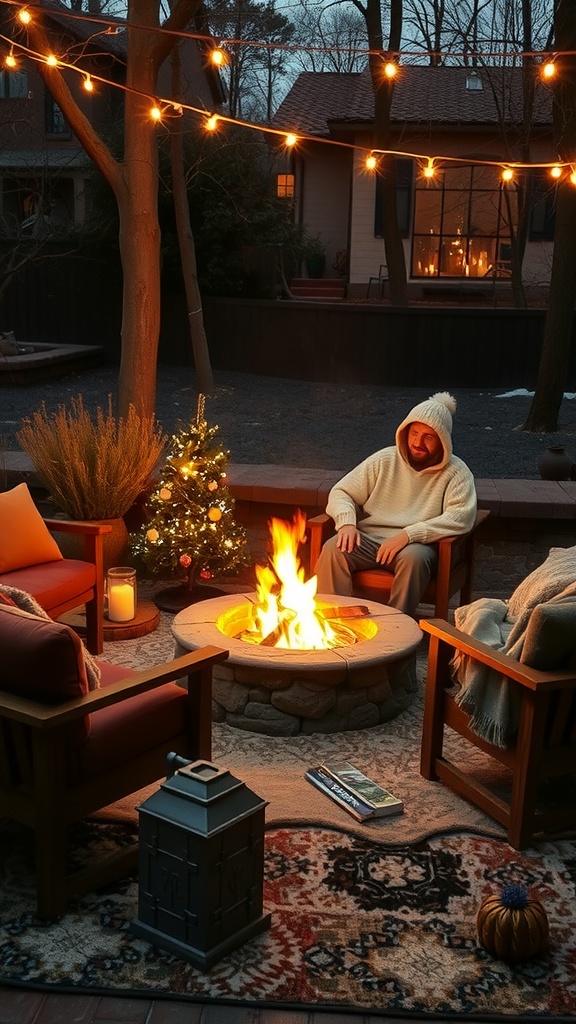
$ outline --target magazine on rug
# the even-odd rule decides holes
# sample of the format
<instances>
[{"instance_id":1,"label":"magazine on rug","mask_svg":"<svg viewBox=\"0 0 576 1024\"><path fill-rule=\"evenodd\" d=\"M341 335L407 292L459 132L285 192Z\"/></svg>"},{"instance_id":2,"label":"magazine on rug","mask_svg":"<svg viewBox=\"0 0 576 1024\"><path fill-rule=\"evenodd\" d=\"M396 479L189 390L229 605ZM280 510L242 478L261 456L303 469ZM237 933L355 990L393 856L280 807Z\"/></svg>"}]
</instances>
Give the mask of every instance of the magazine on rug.
<instances>
[{"instance_id":1,"label":"magazine on rug","mask_svg":"<svg viewBox=\"0 0 576 1024\"><path fill-rule=\"evenodd\" d=\"M322 770L338 783L346 790L373 810L375 817L379 817L403 813L404 808L402 800L372 780L349 762L338 762L334 763L325 763L320 766Z\"/></svg>"},{"instance_id":2,"label":"magazine on rug","mask_svg":"<svg viewBox=\"0 0 576 1024\"><path fill-rule=\"evenodd\" d=\"M333 800L360 822L375 817L375 809L351 793L321 767L309 768L305 773L305 778L318 789Z\"/></svg>"}]
</instances>

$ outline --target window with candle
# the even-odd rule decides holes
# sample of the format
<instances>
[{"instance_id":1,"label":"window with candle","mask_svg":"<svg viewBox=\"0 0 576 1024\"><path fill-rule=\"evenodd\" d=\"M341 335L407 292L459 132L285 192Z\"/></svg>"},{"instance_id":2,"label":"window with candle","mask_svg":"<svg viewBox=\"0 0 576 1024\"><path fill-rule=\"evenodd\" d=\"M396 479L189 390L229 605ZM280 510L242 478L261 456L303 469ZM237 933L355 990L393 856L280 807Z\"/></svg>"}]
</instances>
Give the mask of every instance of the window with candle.
<instances>
[{"instance_id":1,"label":"window with candle","mask_svg":"<svg viewBox=\"0 0 576 1024\"><path fill-rule=\"evenodd\" d=\"M469 165L446 166L432 179L417 178L415 192L411 271L413 278L476 278L508 276L505 263L500 254L510 248L511 228L517 225L517 202L515 186L502 184L498 167Z\"/></svg>"}]
</instances>

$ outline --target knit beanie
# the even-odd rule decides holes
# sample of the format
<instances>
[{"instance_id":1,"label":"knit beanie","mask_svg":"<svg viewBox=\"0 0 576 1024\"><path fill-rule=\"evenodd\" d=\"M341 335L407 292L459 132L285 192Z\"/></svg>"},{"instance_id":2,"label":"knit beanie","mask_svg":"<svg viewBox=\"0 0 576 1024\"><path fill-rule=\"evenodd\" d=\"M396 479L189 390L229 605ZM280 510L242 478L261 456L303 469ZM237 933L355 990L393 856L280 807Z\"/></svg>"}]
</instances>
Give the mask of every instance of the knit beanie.
<instances>
[{"instance_id":1,"label":"knit beanie","mask_svg":"<svg viewBox=\"0 0 576 1024\"><path fill-rule=\"evenodd\" d=\"M398 427L396 434L396 442L399 449L405 457L406 453L406 431L408 426L414 422L424 423L432 428L438 435L444 449L444 458L440 461L443 466L449 461L452 454L452 442L451 438L453 422L452 417L456 410L456 399L447 392L439 392L414 407Z\"/></svg>"}]
</instances>

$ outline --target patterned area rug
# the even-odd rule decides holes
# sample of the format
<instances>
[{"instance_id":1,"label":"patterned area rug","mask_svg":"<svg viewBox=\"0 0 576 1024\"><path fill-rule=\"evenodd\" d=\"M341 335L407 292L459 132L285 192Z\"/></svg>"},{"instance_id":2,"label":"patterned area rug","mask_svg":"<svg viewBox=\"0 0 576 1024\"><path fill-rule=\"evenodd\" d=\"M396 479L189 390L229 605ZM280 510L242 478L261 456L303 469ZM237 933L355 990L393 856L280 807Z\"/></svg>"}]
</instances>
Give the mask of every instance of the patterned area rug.
<instances>
[{"instance_id":1,"label":"patterned area rug","mask_svg":"<svg viewBox=\"0 0 576 1024\"><path fill-rule=\"evenodd\" d=\"M138 909L138 888L135 879L78 901L60 921L49 925L35 919L31 847L26 831L4 826L0 831L0 982L60 989L238 1003L356 1010L389 1015L428 1015L508 1017L574 1017L576 1010L576 843L567 840L541 846L536 853L518 854L498 840L469 836L440 837L403 847L386 846L327 829L271 829L266 833L264 910L272 915L271 927L204 972L134 936L128 928ZM550 921L551 943L549 954L515 967L494 958L476 944L475 915L481 899L511 881L521 881L540 896ZM91 855L133 836L133 826L118 823L83 826L76 838Z\"/></svg>"}]
</instances>

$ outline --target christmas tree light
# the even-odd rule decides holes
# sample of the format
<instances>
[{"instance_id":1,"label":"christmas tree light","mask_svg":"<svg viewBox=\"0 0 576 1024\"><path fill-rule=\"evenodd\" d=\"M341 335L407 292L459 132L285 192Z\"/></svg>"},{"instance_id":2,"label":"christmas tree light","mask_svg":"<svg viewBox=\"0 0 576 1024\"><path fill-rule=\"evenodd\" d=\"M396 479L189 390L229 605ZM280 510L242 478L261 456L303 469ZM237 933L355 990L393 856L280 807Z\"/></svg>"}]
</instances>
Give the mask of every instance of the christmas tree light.
<instances>
[{"instance_id":1,"label":"christmas tree light","mask_svg":"<svg viewBox=\"0 0 576 1024\"><path fill-rule=\"evenodd\" d=\"M234 575L250 562L246 547L246 532L234 519L234 501L225 482L229 453L214 440L219 426L208 426L204 416L205 396L199 395L195 422L172 436L161 480L146 505L148 520L141 533L133 541L134 552L141 557L146 567L153 576L171 577L181 575L182 608L193 601L191 593L196 586L222 574Z\"/></svg>"}]
</instances>

